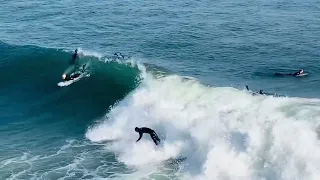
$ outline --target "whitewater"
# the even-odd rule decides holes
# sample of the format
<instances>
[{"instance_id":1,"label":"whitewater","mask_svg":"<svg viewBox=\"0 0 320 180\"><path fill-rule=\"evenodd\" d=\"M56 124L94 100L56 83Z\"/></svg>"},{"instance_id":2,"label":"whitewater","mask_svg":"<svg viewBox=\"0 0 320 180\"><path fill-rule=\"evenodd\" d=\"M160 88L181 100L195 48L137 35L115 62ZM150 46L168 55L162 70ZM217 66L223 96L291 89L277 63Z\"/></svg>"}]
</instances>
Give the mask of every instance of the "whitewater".
<instances>
[{"instance_id":1,"label":"whitewater","mask_svg":"<svg viewBox=\"0 0 320 180\"><path fill-rule=\"evenodd\" d=\"M289 97L253 96L247 91L230 87L216 87L203 85L197 79L180 76L174 74L161 77L156 77L145 70L144 66L140 64L141 75L143 79L139 86L124 98L113 106L106 116L87 129L85 137L94 143L103 143L106 151L114 152L118 161L135 170L134 174L124 175L119 179L200 179L213 179L226 180L230 179L247 180L272 180L276 179L287 180L316 180L320 178L320 145L319 141L320 99L308 99ZM138 135L133 128L142 126L154 129L162 140L162 145L158 147L154 145L150 137L146 134L137 144ZM168 176L170 167L174 176ZM177 161L178 166L171 167Z\"/></svg>"}]
</instances>

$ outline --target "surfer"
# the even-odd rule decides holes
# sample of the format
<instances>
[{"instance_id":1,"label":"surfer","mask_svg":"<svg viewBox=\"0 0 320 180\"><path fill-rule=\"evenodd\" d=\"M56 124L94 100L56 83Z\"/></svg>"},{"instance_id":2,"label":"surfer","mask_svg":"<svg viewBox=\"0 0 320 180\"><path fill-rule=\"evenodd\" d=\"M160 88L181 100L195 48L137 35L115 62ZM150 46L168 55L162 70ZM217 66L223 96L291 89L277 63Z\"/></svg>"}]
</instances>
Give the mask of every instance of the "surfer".
<instances>
[{"instance_id":1,"label":"surfer","mask_svg":"<svg viewBox=\"0 0 320 180\"><path fill-rule=\"evenodd\" d=\"M80 76L81 74L80 72L76 71L78 64L79 58L78 54L78 50L77 48L72 56L71 60L69 61L69 65L70 65L66 71L62 76L62 79L67 81L72 80ZM81 72L83 72L86 65L85 63L81 68L82 68Z\"/></svg>"},{"instance_id":2,"label":"surfer","mask_svg":"<svg viewBox=\"0 0 320 180\"><path fill-rule=\"evenodd\" d=\"M121 53L117 52L113 54L115 55L113 56L117 56L116 57L124 59L124 57Z\"/></svg>"},{"instance_id":3,"label":"surfer","mask_svg":"<svg viewBox=\"0 0 320 180\"><path fill-rule=\"evenodd\" d=\"M282 76L288 75L289 76L299 76L303 74L304 74L304 70L302 69L301 69L300 70L294 73L282 74L284 73L277 73L276 71L275 75Z\"/></svg>"},{"instance_id":4,"label":"surfer","mask_svg":"<svg viewBox=\"0 0 320 180\"><path fill-rule=\"evenodd\" d=\"M75 52L72 57L70 61L69 62L70 65L75 65L76 64L78 59L79 59L78 52L77 54L78 50L77 48L75 51Z\"/></svg>"},{"instance_id":5,"label":"surfer","mask_svg":"<svg viewBox=\"0 0 320 180\"><path fill-rule=\"evenodd\" d=\"M261 95L272 95L274 94L266 93L261 89L260 88L259 92L252 92L252 95L260 94ZM249 87L247 86L249 85L246 85L246 89L249 91L250 91ZM276 95L275 93L274 95Z\"/></svg>"},{"instance_id":6,"label":"surfer","mask_svg":"<svg viewBox=\"0 0 320 180\"><path fill-rule=\"evenodd\" d=\"M257 91L255 92L250 90L248 86L249 85L246 85L246 89L249 91L251 91L251 93L253 96L256 95L261 94L259 95L264 95L276 97L285 97L283 95L279 95L276 93L268 93L264 92L261 88L257 93Z\"/></svg>"},{"instance_id":7,"label":"surfer","mask_svg":"<svg viewBox=\"0 0 320 180\"><path fill-rule=\"evenodd\" d=\"M72 80L80 76L82 74L78 73L73 73L70 75L63 74L62 77L62 79L66 81Z\"/></svg>"},{"instance_id":8,"label":"surfer","mask_svg":"<svg viewBox=\"0 0 320 180\"><path fill-rule=\"evenodd\" d=\"M259 94L263 95L264 93L262 89L260 91L259 89Z\"/></svg>"},{"instance_id":9,"label":"surfer","mask_svg":"<svg viewBox=\"0 0 320 180\"><path fill-rule=\"evenodd\" d=\"M155 131L149 128L145 127L140 127L142 128L135 127L135 131L139 133L139 139L135 142L137 142L142 138L143 134L144 133L148 133L151 137L155 144L158 145L160 143L160 139L156 133L155 132Z\"/></svg>"},{"instance_id":10,"label":"surfer","mask_svg":"<svg viewBox=\"0 0 320 180\"><path fill-rule=\"evenodd\" d=\"M83 64L80 70L80 71L75 72L70 74L70 75L63 74L63 80L68 80L66 81L71 80L72 80L80 76L82 72L83 74L85 72L85 68L87 64L86 62L84 65Z\"/></svg>"},{"instance_id":11,"label":"surfer","mask_svg":"<svg viewBox=\"0 0 320 180\"><path fill-rule=\"evenodd\" d=\"M293 73L293 76L297 76L300 75L304 73L304 71L305 70L301 69L297 72Z\"/></svg>"}]
</instances>

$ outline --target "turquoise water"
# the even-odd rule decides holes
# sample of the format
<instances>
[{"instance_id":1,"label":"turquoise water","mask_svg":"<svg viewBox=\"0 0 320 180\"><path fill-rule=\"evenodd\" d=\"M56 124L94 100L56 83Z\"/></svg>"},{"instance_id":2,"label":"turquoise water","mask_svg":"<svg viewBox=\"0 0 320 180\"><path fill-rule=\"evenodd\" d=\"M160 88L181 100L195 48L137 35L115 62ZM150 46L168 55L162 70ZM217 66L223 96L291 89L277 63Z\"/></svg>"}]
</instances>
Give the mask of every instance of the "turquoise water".
<instances>
[{"instance_id":1,"label":"turquoise water","mask_svg":"<svg viewBox=\"0 0 320 180\"><path fill-rule=\"evenodd\" d=\"M319 179L320 165L319 123L320 119L319 69L320 3L316 1L215 1L104 1L67 1L1 1L0 14L0 137L0 179L255 179L273 180L278 179ZM90 75L66 87L57 86L75 48L79 49L81 62L90 62ZM135 126L147 126L155 130L163 140L162 146L155 147L147 134L136 144L137 135L134 131ZM307 77L275 77L274 72L295 72L301 68L310 73ZM254 96L243 89L246 85L255 90L262 89L266 92L281 94L286 97ZM129 57L123 60L115 60L111 57L117 51Z\"/></svg>"}]
</instances>

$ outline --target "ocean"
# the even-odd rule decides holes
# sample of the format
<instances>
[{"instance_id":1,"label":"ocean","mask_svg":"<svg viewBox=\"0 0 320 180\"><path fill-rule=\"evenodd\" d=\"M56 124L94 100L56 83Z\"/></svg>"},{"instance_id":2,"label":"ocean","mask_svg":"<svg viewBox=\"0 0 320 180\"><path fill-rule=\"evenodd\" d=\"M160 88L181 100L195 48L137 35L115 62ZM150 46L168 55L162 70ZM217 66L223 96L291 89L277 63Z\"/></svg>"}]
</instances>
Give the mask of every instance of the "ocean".
<instances>
[{"instance_id":1,"label":"ocean","mask_svg":"<svg viewBox=\"0 0 320 180\"><path fill-rule=\"evenodd\" d=\"M186 0L160 1L77 1L73 0L53 1L0 1L0 179L62 180L81 179L144 179L167 180L173 179L202 180L318 180L320 176L320 71L318 67L320 55L320 2L311 0L283 1L211 1L207 0L193 1ZM89 75L68 86L61 87L57 85L75 49L79 50L80 62L90 62ZM147 133L140 141L136 142L139 136L134 127L150 127L161 137L161 145L155 146ZM293 73L303 68L310 75L302 77L274 76L274 72ZM278 93L280 97L254 95L245 89L246 84L254 91L262 89L268 93ZM126 59L116 59L112 56L117 52L123 54Z\"/></svg>"}]
</instances>

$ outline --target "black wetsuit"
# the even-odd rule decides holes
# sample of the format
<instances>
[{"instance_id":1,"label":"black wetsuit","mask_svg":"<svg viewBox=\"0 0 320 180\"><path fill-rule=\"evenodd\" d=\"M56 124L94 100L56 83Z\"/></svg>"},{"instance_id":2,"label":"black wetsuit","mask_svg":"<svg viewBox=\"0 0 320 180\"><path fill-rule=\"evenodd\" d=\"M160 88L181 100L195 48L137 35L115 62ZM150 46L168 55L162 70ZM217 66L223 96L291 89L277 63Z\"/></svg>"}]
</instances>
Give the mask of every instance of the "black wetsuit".
<instances>
[{"instance_id":1,"label":"black wetsuit","mask_svg":"<svg viewBox=\"0 0 320 180\"><path fill-rule=\"evenodd\" d=\"M298 72L296 72L291 75L296 76L297 76L301 74L299 70Z\"/></svg>"},{"instance_id":2,"label":"black wetsuit","mask_svg":"<svg viewBox=\"0 0 320 180\"><path fill-rule=\"evenodd\" d=\"M78 54L76 53L74 54L73 54L72 58L69 63L71 65L77 64L76 63L77 58L78 60Z\"/></svg>"},{"instance_id":3,"label":"black wetsuit","mask_svg":"<svg viewBox=\"0 0 320 180\"><path fill-rule=\"evenodd\" d=\"M124 59L124 56L120 53L115 53L114 56L116 56L116 57Z\"/></svg>"},{"instance_id":4,"label":"black wetsuit","mask_svg":"<svg viewBox=\"0 0 320 180\"><path fill-rule=\"evenodd\" d=\"M285 74L281 73L276 73L278 72L274 73L274 75L279 76L297 76L301 74L301 73L299 70L298 72Z\"/></svg>"},{"instance_id":5,"label":"black wetsuit","mask_svg":"<svg viewBox=\"0 0 320 180\"><path fill-rule=\"evenodd\" d=\"M261 95L265 94L262 89L261 91L260 89L259 94L261 94Z\"/></svg>"},{"instance_id":6,"label":"black wetsuit","mask_svg":"<svg viewBox=\"0 0 320 180\"><path fill-rule=\"evenodd\" d=\"M79 72L72 73L71 75L67 75L66 79L64 80L72 80L80 76L82 72L83 74L85 70L85 66L88 64L85 64L82 66L82 70Z\"/></svg>"},{"instance_id":7,"label":"black wetsuit","mask_svg":"<svg viewBox=\"0 0 320 180\"><path fill-rule=\"evenodd\" d=\"M160 143L160 139L157 134L156 134L154 130L151 129L146 127L142 127L141 129L140 127L138 131L139 135L139 139L135 142L137 142L142 138L143 134L144 133L148 133L151 137L155 144L158 145Z\"/></svg>"}]
</instances>

